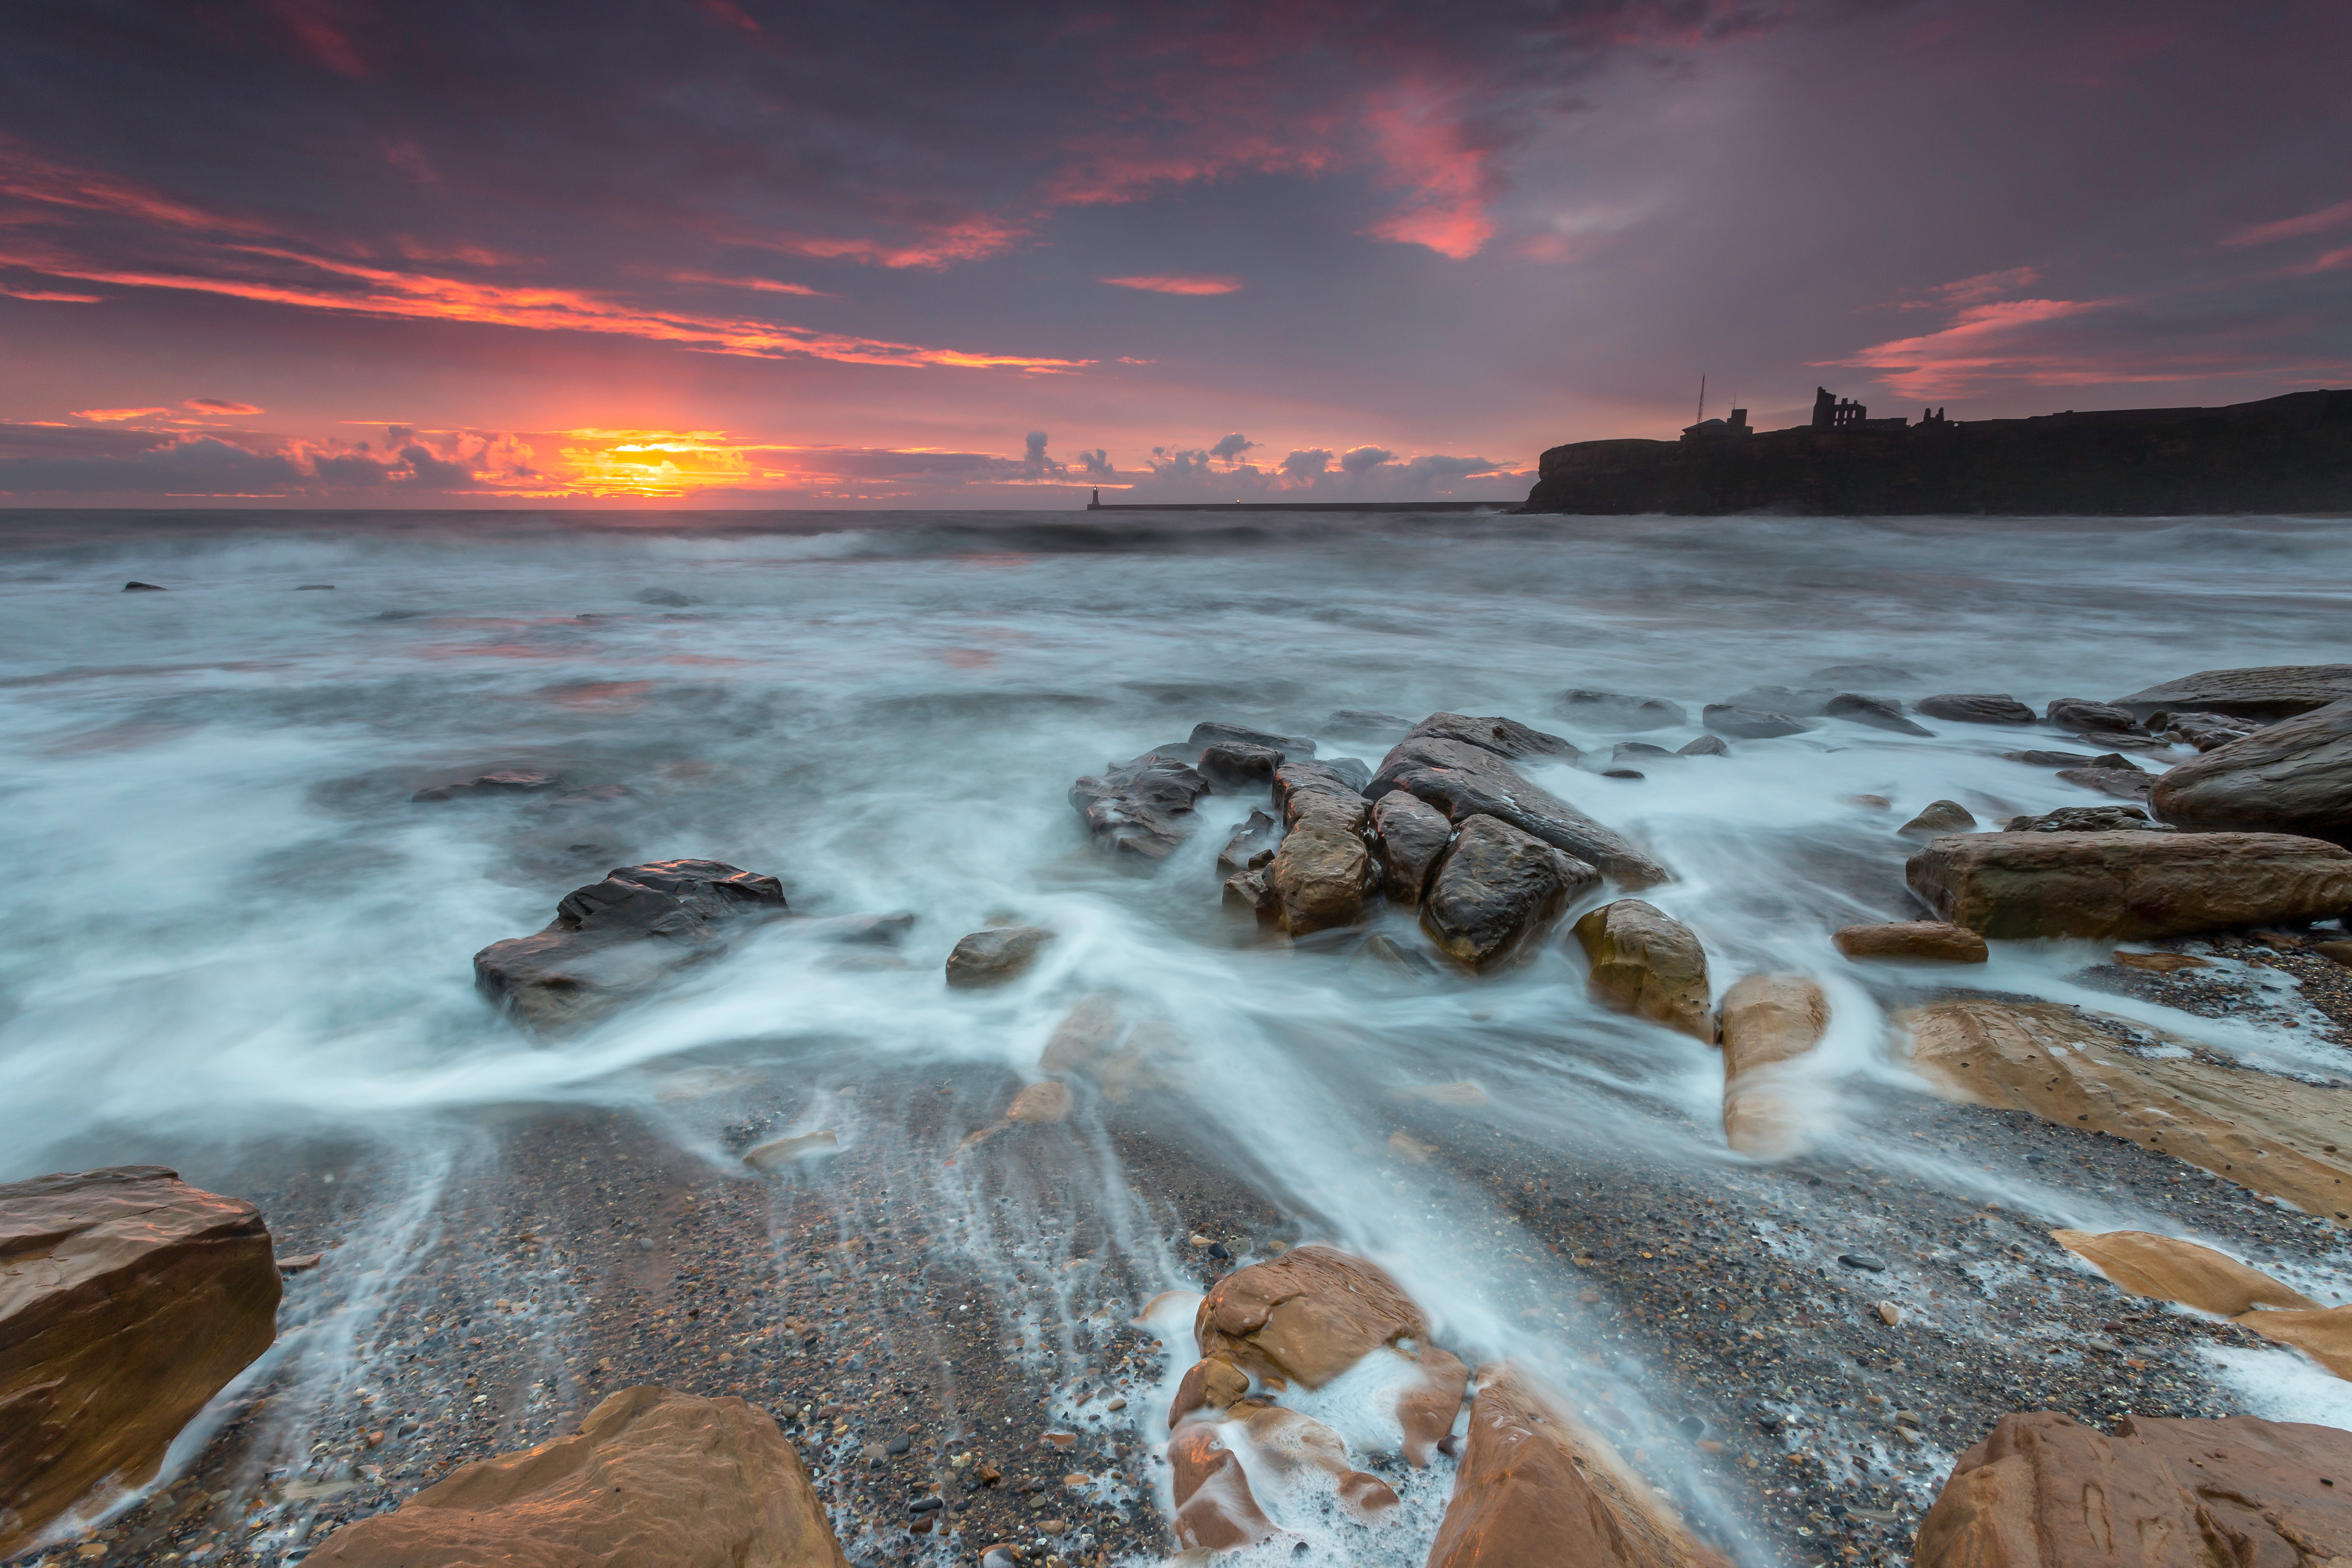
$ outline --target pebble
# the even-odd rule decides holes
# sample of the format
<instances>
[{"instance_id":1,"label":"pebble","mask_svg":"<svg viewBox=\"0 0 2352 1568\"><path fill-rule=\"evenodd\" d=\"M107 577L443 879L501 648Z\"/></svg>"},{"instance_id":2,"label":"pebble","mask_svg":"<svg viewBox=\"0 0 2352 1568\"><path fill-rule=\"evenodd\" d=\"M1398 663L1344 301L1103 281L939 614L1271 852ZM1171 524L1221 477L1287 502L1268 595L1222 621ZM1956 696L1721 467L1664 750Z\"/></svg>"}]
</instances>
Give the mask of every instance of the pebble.
<instances>
[{"instance_id":1,"label":"pebble","mask_svg":"<svg viewBox=\"0 0 2352 1568\"><path fill-rule=\"evenodd\" d=\"M1843 1253L1839 1255L1838 1261L1843 1266L1874 1273L1884 1272L1887 1267L1884 1259L1868 1253Z\"/></svg>"}]
</instances>

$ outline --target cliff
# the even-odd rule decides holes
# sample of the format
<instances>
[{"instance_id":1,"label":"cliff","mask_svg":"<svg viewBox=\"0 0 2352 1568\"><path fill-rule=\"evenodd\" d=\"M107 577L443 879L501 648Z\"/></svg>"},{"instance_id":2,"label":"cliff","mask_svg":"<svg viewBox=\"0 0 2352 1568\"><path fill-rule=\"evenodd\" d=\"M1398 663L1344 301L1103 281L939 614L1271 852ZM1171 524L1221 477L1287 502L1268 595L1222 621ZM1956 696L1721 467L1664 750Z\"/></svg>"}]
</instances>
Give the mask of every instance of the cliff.
<instances>
[{"instance_id":1,"label":"cliff","mask_svg":"<svg viewBox=\"0 0 2352 1568\"><path fill-rule=\"evenodd\" d=\"M2224 407L2064 413L2031 418L1906 425L1887 419L1838 429L1815 426L1753 434L1702 426L1680 441L1624 439L1581 442L1547 450L1525 512L1718 514L1755 511L1842 514L2053 514L2109 515L2352 511L2352 390L2303 392Z\"/></svg>"}]
</instances>

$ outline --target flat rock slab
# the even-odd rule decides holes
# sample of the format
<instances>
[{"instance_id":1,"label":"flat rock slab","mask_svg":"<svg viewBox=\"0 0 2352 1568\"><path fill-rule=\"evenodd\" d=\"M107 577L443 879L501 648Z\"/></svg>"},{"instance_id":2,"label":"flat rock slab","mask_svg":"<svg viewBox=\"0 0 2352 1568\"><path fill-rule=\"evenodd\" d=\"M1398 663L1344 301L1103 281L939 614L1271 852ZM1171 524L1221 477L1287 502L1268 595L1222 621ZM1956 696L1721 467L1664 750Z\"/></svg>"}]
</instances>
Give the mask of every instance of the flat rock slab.
<instances>
[{"instance_id":1,"label":"flat rock slab","mask_svg":"<svg viewBox=\"0 0 2352 1568\"><path fill-rule=\"evenodd\" d=\"M1598 729L1633 732L1679 726L1688 721L1684 707L1665 699L1584 689L1573 689L1559 694L1554 708L1565 718Z\"/></svg>"},{"instance_id":2,"label":"flat rock slab","mask_svg":"<svg viewBox=\"0 0 2352 1568\"><path fill-rule=\"evenodd\" d=\"M49 1175L0 1186L0 1558L23 1551L40 1529L78 1503L102 1503L110 1488L141 1486L154 1475L172 1439L208 1400L273 1343L281 1285L268 1231L254 1205L193 1188L163 1166L130 1166Z\"/></svg>"},{"instance_id":3,"label":"flat rock slab","mask_svg":"<svg viewBox=\"0 0 2352 1568\"><path fill-rule=\"evenodd\" d=\"M1968 694L1948 693L1924 698L1916 705L1918 711L1927 716L1952 721L1994 724L2033 724L2038 718L2031 708L2006 694Z\"/></svg>"},{"instance_id":4,"label":"flat rock slab","mask_svg":"<svg viewBox=\"0 0 2352 1568\"><path fill-rule=\"evenodd\" d=\"M2313 1309L2317 1303L2273 1278L2213 1249L2175 1237L2137 1231L2091 1232L2061 1228L2051 1235L2063 1247L2089 1262L2118 1288L2135 1296L2179 1303L2219 1315L2235 1317L2258 1308Z\"/></svg>"},{"instance_id":5,"label":"flat rock slab","mask_svg":"<svg viewBox=\"0 0 2352 1568\"><path fill-rule=\"evenodd\" d=\"M2322 921L2352 910L2352 851L2316 839L2282 835L2237 833L2184 834L2113 831L2087 833L2008 833L1942 836L1911 857L1906 868L1909 886L1941 918L1994 939L2074 937L2144 940L2254 925Z\"/></svg>"},{"instance_id":6,"label":"flat rock slab","mask_svg":"<svg viewBox=\"0 0 2352 1568\"><path fill-rule=\"evenodd\" d=\"M2203 671L2164 682L2116 700L2114 704L2144 721L2156 712L2211 712L2271 722L2352 698L2352 664L2292 667L2258 667Z\"/></svg>"},{"instance_id":7,"label":"flat rock slab","mask_svg":"<svg viewBox=\"0 0 2352 1568\"><path fill-rule=\"evenodd\" d=\"M1988 961L1990 951L1983 936L1964 927L1935 921L1906 921L1849 926L1833 933L1832 942L1847 958L1981 963Z\"/></svg>"}]
</instances>

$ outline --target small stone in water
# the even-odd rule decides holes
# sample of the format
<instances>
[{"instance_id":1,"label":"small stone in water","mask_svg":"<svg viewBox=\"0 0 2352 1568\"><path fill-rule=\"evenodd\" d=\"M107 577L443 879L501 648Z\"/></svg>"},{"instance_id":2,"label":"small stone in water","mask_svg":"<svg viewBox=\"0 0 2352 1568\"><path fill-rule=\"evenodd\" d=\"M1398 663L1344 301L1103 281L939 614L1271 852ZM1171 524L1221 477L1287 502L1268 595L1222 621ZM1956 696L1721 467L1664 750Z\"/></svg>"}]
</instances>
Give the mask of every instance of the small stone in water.
<instances>
[{"instance_id":1,"label":"small stone in water","mask_svg":"<svg viewBox=\"0 0 2352 1568\"><path fill-rule=\"evenodd\" d=\"M893 1456L904 1455L908 1452L911 1447L911 1441L908 1436L900 1436L890 1440L886 1447L887 1453Z\"/></svg>"},{"instance_id":2,"label":"small stone in water","mask_svg":"<svg viewBox=\"0 0 2352 1568\"><path fill-rule=\"evenodd\" d=\"M1864 1253L1845 1253L1839 1256L1838 1261L1843 1266L1874 1273L1885 1271L1886 1265L1883 1259L1874 1255Z\"/></svg>"}]
</instances>

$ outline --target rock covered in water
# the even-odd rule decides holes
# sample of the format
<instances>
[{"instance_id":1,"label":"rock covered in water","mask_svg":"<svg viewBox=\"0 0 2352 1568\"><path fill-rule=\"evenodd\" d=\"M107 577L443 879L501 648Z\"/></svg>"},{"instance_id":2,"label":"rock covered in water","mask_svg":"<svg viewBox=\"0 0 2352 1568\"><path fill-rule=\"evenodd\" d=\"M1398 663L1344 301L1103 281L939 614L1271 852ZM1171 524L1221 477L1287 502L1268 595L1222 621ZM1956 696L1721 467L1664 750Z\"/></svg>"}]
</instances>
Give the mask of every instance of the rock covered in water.
<instances>
[{"instance_id":1,"label":"rock covered in water","mask_svg":"<svg viewBox=\"0 0 2352 1568\"><path fill-rule=\"evenodd\" d=\"M2144 801L2148 797L2157 780L2127 763L2121 766L2095 766L2061 769L2056 775L2065 782L2120 799Z\"/></svg>"},{"instance_id":2,"label":"rock covered in water","mask_svg":"<svg viewBox=\"0 0 2352 1568\"><path fill-rule=\"evenodd\" d=\"M1794 689L1784 686L1768 684L1751 687L1727 698L1717 706L1802 718L1821 716L1826 705L1841 694L1833 688Z\"/></svg>"},{"instance_id":3,"label":"rock covered in water","mask_svg":"<svg viewBox=\"0 0 2352 1568\"><path fill-rule=\"evenodd\" d=\"M1171 1026L1156 1018L1130 1019L1116 994L1099 991L1080 998L1057 1024L1042 1052L1038 1066L1041 1072L1084 1077L1113 1102L1121 1102L1139 1092L1178 1086L1182 1064L1191 1058L1188 1047Z\"/></svg>"},{"instance_id":4,"label":"rock covered in water","mask_svg":"<svg viewBox=\"0 0 2352 1568\"><path fill-rule=\"evenodd\" d=\"M1006 1121L1027 1124L1051 1124L1067 1121L1075 1107L1075 1098L1068 1085L1056 1079L1027 1084L1018 1092L1006 1112Z\"/></svg>"},{"instance_id":5,"label":"rock covered in water","mask_svg":"<svg viewBox=\"0 0 2352 1568\"><path fill-rule=\"evenodd\" d=\"M2172 769L2155 781L2152 805L2162 820L2195 831L2226 830L2293 834L2352 847L2352 700L2345 700L2290 718L2215 748Z\"/></svg>"},{"instance_id":6,"label":"rock covered in water","mask_svg":"<svg viewBox=\"0 0 2352 1568\"><path fill-rule=\"evenodd\" d=\"M1931 803L1896 830L1899 834L1916 837L1931 837L1944 834L1973 831L1978 825L1976 817L1958 803L1946 798Z\"/></svg>"},{"instance_id":7,"label":"rock covered in water","mask_svg":"<svg viewBox=\"0 0 2352 1568\"><path fill-rule=\"evenodd\" d=\"M2117 705L2074 698L2062 698L2049 702L2044 712L2044 721L2052 726L2078 731L2128 733L2138 729L2136 715Z\"/></svg>"},{"instance_id":8,"label":"rock covered in water","mask_svg":"<svg viewBox=\"0 0 2352 1568\"><path fill-rule=\"evenodd\" d=\"M2158 1564L2210 1568L2259 1564L2312 1568L2352 1557L2352 1434L2333 1427L2265 1421L2247 1415L2197 1420L2119 1416L2110 1436L2053 1411L2004 1415L1988 1437L1964 1453L1920 1526L1912 1559L1917 1568L2128 1568Z\"/></svg>"},{"instance_id":9,"label":"rock covered in water","mask_svg":"<svg viewBox=\"0 0 2352 1568\"><path fill-rule=\"evenodd\" d=\"M1596 729L1636 732L1682 725L1687 721L1686 711L1680 705L1664 699L1573 688L1560 694L1554 703L1556 710L1573 721Z\"/></svg>"},{"instance_id":10,"label":"rock covered in water","mask_svg":"<svg viewBox=\"0 0 2352 1568\"><path fill-rule=\"evenodd\" d=\"M1371 820L1375 845L1381 867L1383 886L1391 899L1409 906L1419 905L1433 871L1452 837L1453 825L1444 814L1410 793L1396 789L1380 797L1372 808Z\"/></svg>"},{"instance_id":11,"label":"rock covered in water","mask_svg":"<svg viewBox=\"0 0 2352 1568\"><path fill-rule=\"evenodd\" d=\"M1561 912L1571 900L1600 883L1597 870L1510 825L1484 815L1464 820L1432 878L1423 904L1423 921L1444 952L1471 968L1486 968L1514 954Z\"/></svg>"},{"instance_id":12,"label":"rock covered in water","mask_svg":"<svg viewBox=\"0 0 2352 1568\"><path fill-rule=\"evenodd\" d=\"M651 1385L617 1392L594 1407L574 1433L526 1450L464 1465L390 1512L356 1521L331 1534L307 1560L315 1568L634 1568L652 1562L680 1568L847 1568L822 1502L797 1452L767 1413L735 1396L703 1398Z\"/></svg>"},{"instance_id":13,"label":"rock covered in water","mask_svg":"<svg viewBox=\"0 0 2352 1568\"><path fill-rule=\"evenodd\" d=\"M459 782L419 789L409 797L415 803L436 803L464 799L501 797L540 793L555 788L563 782L559 774L538 770L514 769L489 773Z\"/></svg>"},{"instance_id":14,"label":"rock covered in water","mask_svg":"<svg viewBox=\"0 0 2352 1568\"><path fill-rule=\"evenodd\" d=\"M1376 1477L1356 1469L1349 1458L1345 1442L1334 1429L1301 1413L1268 1404L1251 1412L1244 1421L1254 1458L1276 1477L1287 1477L1306 1470L1319 1471L1332 1478L1341 1502L1360 1518L1371 1518L1397 1506L1399 1500L1394 1491Z\"/></svg>"},{"instance_id":15,"label":"rock covered in water","mask_svg":"<svg viewBox=\"0 0 2352 1568\"><path fill-rule=\"evenodd\" d=\"M2151 821L2144 808L2135 805L2101 805L2061 808L2037 816L2018 816L2008 819L2003 827L2003 832L2069 833L2126 831L2177 832L2176 828Z\"/></svg>"},{"instance_id":16,"label":"rock covered in water","mask_svg":"<svg viewBox=\"0 0 2352 1568\"><path fill-rule=\"evenodd\" d=\"M1189 1549L1224 1550L1251 1545L1277 1532L1256 1502L1241 1463L1213 1424L1193 1422L1179 1428L1167 1447L1176 1510L1171 1527L1180 1545Z\"/></svg>"},{"instance_id":17,"label":"rock covered in water","mask_svg":"<svg viewBox=\"0 0 2352 1568\"><path fill-rule=\"evenodd\" d=\"M281 1285L268 1231L255 1205L187 1185L163 1166L125 1166L47 1175L0 1186L0 1557L12 1557L68 1510L100 1506L153 1478L173 1437L215 1394L273 1343Z\"/></svg>"},{"instance_id":18,"label":"rock covered in water","mask_svg":"<svg viewBox=\"0 0 2352 1568\"><path fill-rule=\"evenodd\" d=\"M1238 826L1218 856L1216 865L1220 880L1263 868L1273 859L1281 837L1278 824L1263 811L1253 810L1246 821Z\"/></svg>"},{"instance_id":19,"label":"rock covered in water","mask_svg":"<svg viewBox=\"0 0 2352 1568\"><path fill-rule=\"evenodd\" d=\"M1365 792L1376 799L1401 788L1444 812L1458 829L1471 816L1487 816L1587 861L1627 887L1641 887L1669 879L1666 870L1621 836L1525 778L1502 756L1468 742L1415 733L1392 749L1370 779Z\"/></svg>"},{"instance_id":20,"label":"rock covered in water","mask_svg":"<svg viewBox=\"0 0 2352 1568\"><path fill-rule=\"evenodd\" d=\"M1093 842L1107 852L1153 861L1163 859L1183 842L1195 826L1194 805L1211 788L1208 780L1185 761L1150 752L1126 763L1076 781L1067 798L1081 814Z\"/></svg>"},{"instance_id":21,"label":"rock covered in water","mask_svg":"<svg viewBox=\"0 0 2352 1568\"><path fill-rule=\"evenodd\" d=\"M1843 955L1851 959L1880 959L1978 963L1988 962L1990 951L1983 936L1964 927L1936 921L1904 921L1849 926L1832 933L1832 943Z\"/></svg>"},{"instance_id":22,"label":"rock covered in water","mask_svg":"<svg viewBox=\"0 0 2352 1568\"><path fill-rule=\"evenodd\" d=\"M1051 929L1030 926L994 927L970 933L958 942L945 963L945 979L950 987L978 988L1006 984L1026 973L1055 934Z\"/></svg>"},{"instance_id":23,"label":"rock covered in water","mask_svg":"<svg viewBox=\"0 0 2352 1568\"><path fill-rule=\"evenodd\" d=\"M1734 984L1723 999L1718 1030L1725 1061L1723 1122L1727 1142L1735 1151L1759 1158L1782 1159L1802 1152L1810 1144L1801 1113L1773 1069L1811 1052L1825 1035L1830 1016L1827 998L1819 984L1807 977L1780 974L1751 974Z\"/></svg>"},{"instance_id":24,"label":"rock covered in water","mask_svg":"<svg viewBox=\"0 0 2352 1568\"><path fill-rule=\"evenodd\" d=\"M829 1128L765 1142L748 1150L743 1156L743 1164L765 1174L772 1174L835 1154L839 1151L838 1135Z\"/></svg>"},{"instance_id":25,"label":"rock covered in water","mask_svg":"<svg viewBox=\"0 0 2352 1568\"><path fill-rule=\"evenodd\" d=\"M616 868L603 880L576 889L560 901L555 919L539 933L490 944L474 956L477 984L511 1015L544 1036L583 1026L611 1008L645 994L679 969L725 952L716 928L745 917L785 912L785 898L778 879L713 860L678 859Z\"/></svg>"},{"instance_id":26,"label":"rock covered in water","mask_svg":"<svg viewBox=\"0 0 2352 1568\"><path fill-rule=\"evenodd\" d=\"M2352 852L2320 840L2284 835L2241 833L2179 834L2116 831L2091 833L2004 833L1940 837L1909 858L1906 872L1911 889L1941 918L1999 940L2056 937L2150 939L2252 925L2326 920L2352 910Z\"/></svg>"},{"instance_id":27,"label":"rock covered in water","mask_svg":"<svg viewBox=\"0 0 2352 1568\"><path fill-rule=\"evenodd\" d=\"M1696 738L1676 750L1675 755L1685 757L1706 756L1725 756L1728 754L1728 747L1719 736L1709 734Z\"/></svg>"},{"instance_id":28,"label":"rock covered in water","mask_svg":"<svg viewBox=\"0 0 2352 1568\"><path fill-rule=\"evenodd\" d=\"M1617 1010L1649 1018L1704 1041L1713 1041L1715 1031L1709 1010L1711 994L1704 950L1694 931L1643 900L1623 899L1586 912L1571 929L1591 963L1590 985L1594 994Z\"/></svg>"},{"instance_id":29,"label":"rock covered in water","mask_svg":"<svg viewBox=\"0 0 2352 1568\"><path fill-rule=\"evenodd\" d=\"M2223 1316L2234 1317L2262 1308L2315 1309L2318 1303L2262 1272L2210 1248L2174 1237L2137 1231L2094 1233L2074 1229L2052 1231L2053 1240L2091 1264L2117 1287L2131 1295L2177 1302Z\"/></svg>"},{"instance_id":30,"label":"rock covered in water","mask_svg":"<svg viewBox=\"0 0 2352 1568\"><path fill-rule=\"evenodd\" d=\"M1756 740L1778 738L1801 733L1814 727L1800 719L1781 711L1744 708L1731 704L1708 704L1703 710L1703 721L1708 730L1731 738Z\"/></svg>"},{"instance_id":31,"label":"rock covered in water","mask_svg":"<svg viewBox=\"0 0 2352 1568\"><path fill-rule=\"evenodd\" d=\"M1297 759L1312 759L1317 753L1317 742L1307 737L1282 735L1248 727L1215 721L1206 721L1195 725L1188 738L1187 748L1196 751L1217 745L1249 747L1277 752Z\"/></svg>"},{"instance_id":32,"label":"rock covered in water","mask_svg":"<svg viewBox=\"0 0 2352 1568\"><path fill-rule=\"evenodd\" d=\"M1276 1375L1310 1388L1319 1388L1375 1351L1402 1340L1426 1337L1428 1323L1419 1306L1376 1264L1328 1247L1308 1244L1226 1275L1210 1289L1196 1310L1195 1336L1204 1360L1223 1360L1252 1376Z\"/></svg>"},{"instance_id":33,"label":"rock covered in water","mask_svg":"<svg viewBox=\"0 0 2352 1568\"><path fill-rule=\"evenodd\" d=\"M1819 710L1821 716L1844 720L1894 732L1924 737L1932 736L1934 732L1904 716L1900 703L1891 700L1847 691L1830 698Z\"/></svg>"},{"instance_id":34,"label":"rock covered in water","mask_svg":"<svg viewBox=\"0 0 2352 1568\"><path fill-rule=\"evenodd\" d=\"M2156 713L2210 712L2268 723L2352 699L2352 664L2295 667L2256 667L2203 671L2162 683L2116 700L2114 705L2146 721Z\"/></svg>"},{"instance_id":35,"label":"rock covered in water","mask_svg":"<svg viewBox=\"0 0 2352 1568\"><path fill-rule=\"evenodd\" d=\"M2007 694L1968 694L1946 693L1921 699L1916 706L1923 715L1952 721L1990 724L2032 724L2037 717L2030 707Z\"/></svg>"}]
</instances>

